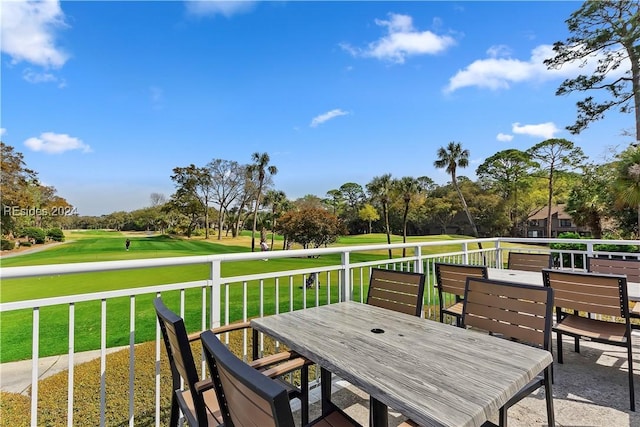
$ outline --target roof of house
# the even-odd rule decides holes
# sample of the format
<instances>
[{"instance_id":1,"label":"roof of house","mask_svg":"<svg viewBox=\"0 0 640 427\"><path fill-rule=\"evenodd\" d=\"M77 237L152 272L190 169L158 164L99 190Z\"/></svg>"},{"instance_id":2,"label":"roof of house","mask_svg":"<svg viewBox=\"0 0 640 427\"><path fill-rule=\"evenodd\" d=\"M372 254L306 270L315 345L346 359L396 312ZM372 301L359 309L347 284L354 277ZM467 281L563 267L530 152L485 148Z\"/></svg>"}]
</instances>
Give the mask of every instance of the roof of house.
<instances>
[{"instance_id":1,"label":"roof of house","mask_svg":"<svg viewBox=\"0 0 640 427\"><path fill-rule=\"evenodd\" d=\"M559 219L571 219L570 215L566 213L565 209L566 205L564 204L559 204L557 205L552 205L552 211L551 209L552 217L555 216ZM544 205L546 206L539 207L533 210L530 214L529 219L534 220L546 219L547 217L548 206Z\"/></svg>"}]
</instances>

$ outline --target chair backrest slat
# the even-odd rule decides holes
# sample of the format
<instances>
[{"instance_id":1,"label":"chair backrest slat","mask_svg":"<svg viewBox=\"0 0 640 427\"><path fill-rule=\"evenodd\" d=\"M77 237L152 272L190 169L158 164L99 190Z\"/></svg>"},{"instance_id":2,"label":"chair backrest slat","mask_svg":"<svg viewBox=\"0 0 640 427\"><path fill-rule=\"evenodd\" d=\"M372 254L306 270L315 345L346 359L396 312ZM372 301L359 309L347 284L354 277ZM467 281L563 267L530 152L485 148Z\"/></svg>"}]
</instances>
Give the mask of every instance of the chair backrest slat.
<instances>
[{"instance_id":1,"label":"chair backrest slat","mask_svg":"<svg viewBox=\"0 0 640 427\"><path fill-rule=\"evenodd\" d=\"M437 285L440 292L452 294L462 297L465 292L466 281L468 277L487 278L488 274L487 268L483 266L467 265L457 264L435 263L435 269Z\"/></svg>"},{"instance_id":2,"label":"chair backrest slat","mask_svg":"<svg viewBox=\"0 0 640 427\"><path fill-rule=\"evenodd\" d=\"M230 416L235 426L275 426L275 420L274 420L270 402L246 386L230 373L225 367L218 365L218 373L227 403Z\"/></svg>"},{"instance_id":3,"label":"chair backrest slat","mask_svg":"<svg viewBox=\"0 0 640 427\"><path fill-rule=\"evenodd\" d=\"M544 268L552 268L552 259L551 254L539 253L509 252L508 259L508 268L512 269L528 271L540 271Z\"/></svg>"},{"instance_id":4,"label":"chair backrest slat","mask_svg":"<svg viewBox=\"0 0 640 427\"><path fill-rule=\"evenodd\" d=\"M225 427L250 427L263 426L294 427L294 422L287 391L283 386L249 366L234 355L216 336L212 331L206 331L201 336L203 347L222 413Z\"/></svg>"},{"instance_id":5,"label":"chair backrest slat","mask_svg":"<svg viewBox=\"0 0 640 427\"><path fill-rule=\"evenodd\" d=\"M367 299L368 304L408 314L420 316L422 311L425 279L424 275L420 273L389 270L372 268Z\"/></svg>"},{"instance_id":6,"label":"chair backrest slat","mask_svg":"<svg viewBox=\"0 0 640 427\"><path fill-rule=\"evenodd\" d=\"M479 328L494 333L500 334L507 338L534 345L546 349L550 349L551 342L550 338L553 298L553 290L543 287L469 277L466 282L466 290L464 299L463 318L463 325Z\"/></svg>"},{"instance_id":7,"label":"chair backrest slat","mask_svg":"<svg viewBox=\"0 0 640 427\"><path fill-rule=\"evenodd\" d=\"M197 371L191 350L187 332L184 323L183 319L167 308L160 298L155 298L154 304L171 366L183 379L190 389L194 388L199 379Z\"/></svg>"},{"instance_id":8,"label":"chair backrest slat","mask_svg":"<svg viewBox=\"0 0 640 427\"><path fill-rule=\"evenodd\" d=\"M546 269L543 272L544 284L554 289L555 296L554 303L558 308L619 317L628 317L628 302L626 277L616 275L562 271Z\"/></svg>"},{"instance_id":9,"label":"chair backrest slat","mask_svg":"<svg viewBox=\"0 0 640 427\"><path fill-rule=\"evenodd\" d=\"M640 283L640 259L619 259L601 258L587 257L587 271L595 273L604 274L625 275L628 282Z\"/></svg>"}]
</instances>

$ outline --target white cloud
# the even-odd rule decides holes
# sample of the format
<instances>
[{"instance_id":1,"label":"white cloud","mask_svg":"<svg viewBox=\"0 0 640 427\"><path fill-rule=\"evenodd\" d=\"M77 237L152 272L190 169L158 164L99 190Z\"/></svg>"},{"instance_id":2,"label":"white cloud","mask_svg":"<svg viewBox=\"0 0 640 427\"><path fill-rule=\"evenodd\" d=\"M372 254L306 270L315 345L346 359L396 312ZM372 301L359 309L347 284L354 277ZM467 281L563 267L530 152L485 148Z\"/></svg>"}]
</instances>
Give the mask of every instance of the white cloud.
<instances>
[{"instance_id":1,"label":"white cloud","mask_svg":"<svg viewBox=\"0 0 640 427\"><path fill-rule=\"evenodd\" d=\"M79 138L72 137L66 134L58 134L51 132L44 132L38 137L34 137L27 139L24 143L25 146L36 152L42 151L51 154L57 154L72 150L80 150L85 153L92 151L90 147L82 142Z\"/></svg>"},{"instance_id":2,"label":"white cloud","mask_svg":"<svg viewBox=\"0 0 640 427\"><path fill-rule=\"evenodd\" d=\"M494 90L511 88L511 84L529 81L544 81L561 78L574 78L581 74L591 75L597 66L597 61L600 55L594 55L585 66L581 60L566 64L561 68L549 70L544 64L544 60L555 56L552 45L540 45L533 49L528 60L521 60L512 58L508 47L501 45L489 48L487 52L489 58L476 60L449 79L449 83L444 90L446 94L465 87L476 87ZM630 69L630 62L626 59L619 68L610 72L607 78L616 78L623 74Z\"/></svg>"},{"instance_id":3,"label":"white cloud","mask_svg":"<svg viewBox=\"0 0 640 427\"><path fill-rule=\"evenodd\" d=\"M522 125L516 122L512 124L512 132L516 134L521 134L530 136L535 137L541 137L547 139L553 138L560 130L553 122L549 122L538 124Z\"/></svg>"},{"instance_id":4,"label":"white cloud","mask_svg":"<svg viewBox=\"0 0 640 427\"><path fill-rule=\"evenodd\" d=\"M155 86L151 86L149 89L150 96L150 100L154 109L162 109L164 106L164 91L162 88Z\"/></svg>"},{"instance_id":5,"label":"white cloud","mask_svg":"<svg viewBox=\"0 0 640 427\"><path fill-rule=\"evenodd\" d=\"M487 51L487 55L492 58L502 57L506 57L510 56L511 52L511 50L508 46L504 45L495 45L490 47Z\"/></svg>"},{"instance_id":6,"label":"white cloud","mask_svg":"<svg viewBox=\"0 0 640 427\"><path fill-rule=\"evenodd\" d=\"M340 44L341 48L354 56L369 57L401 64L405 62L408 56L440 53L456 43L451 36L440 36L430 31L417 31L413 26L412 16L389 13L389 20L382 20L376 19L375 22L378 26L387 27L387 35L371 43L364 49L351 46L348 42Z\"/></svg>"},{"instance_id":7,"label":"white cloud","mask_svg":"<svg viewBox=\"0 0 640 427\"><path fill-rule=\"evenodd\" d=\"M321 124L327 121L340 116L348 115L349 113L344 111L340 109L335 109L319 115L313 118L311 122L310 127L316 127Z\"/></svg>"},{"instance_id":8,"label":"white cloud","mask_svg":"<svg viewBox=\"0 0 640 427\"><path fill-rule=\"evenodd\" d=\"M66 87L66 81L49 72L41 72L35 71L30 68L27 68L23 70L22 76L24 80L28 82L33 84L44 83L58 83L58 87L62 88Z\"/></svg>"},{"instance_id":9,"label":"white cloud","mask_svg":"<svg viewBox=\"0 0 640 427\"><path fill-rule=\"evenodd\" d=\"M206 0L199 0L195 1L186 1L186 7L188 12L194 15L205 16L209 16L222 15L228 18L234 15L249 12L253 10L257 2L253 1L228 1Z\"/></svg>"},{"instance_id":10,"label":"white cloud","mask_svg":"<svg viewBox=\"0 0 640 427\"><path fill-rule=\"evenodd\" d=\"M56 31L67 27L59 1L2 1L2 7L0 36L2 40L1 47L2 52L10 56L13 64L24 61L47 68L58 68L63 66L69 57L60 47L56 46Z\"/></svg>"},{"instance_id":11,"label":"white cloud","mask_svg":"<svg viewBox=\"0 0 640 427\"><path fill-rule=\"evenodd\" d=\"M499 133L498 134L496 137L497 140L501 142L509 142L513 140L514 136L509 134Z\"/></svg>"},{"instance_id":12,"label":"white cloud","mask_svg":"<svg viewBox=\"0 0 640 427\"><path fill-rule=\"evenodd\" d=\"M6 132L6 128L0 128L0 136L4 136L5 135L7 131Z\"/></svg>"}]
</instances>

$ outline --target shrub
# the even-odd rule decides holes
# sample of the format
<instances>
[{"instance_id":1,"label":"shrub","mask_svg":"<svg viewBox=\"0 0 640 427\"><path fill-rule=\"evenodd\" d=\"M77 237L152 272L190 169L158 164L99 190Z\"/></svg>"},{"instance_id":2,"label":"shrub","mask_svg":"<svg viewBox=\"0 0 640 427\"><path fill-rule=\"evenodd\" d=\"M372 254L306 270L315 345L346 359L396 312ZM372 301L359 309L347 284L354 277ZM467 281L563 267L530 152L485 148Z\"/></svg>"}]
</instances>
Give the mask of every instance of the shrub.
<instances>
[{"instance_id":1,"label":"shrub","mask_svg":"<svg viewBox=\"0 0 640 427\"><path fill-rule=\"evenodd\" d=\"M48 237L52 240L58 242L62 242L66 239L65 238L63 231L59 228L53 228L47 231L47 237Z\"/></svg>"},{"instance_id":2,"label":"shrub","mask_svg":"<svg viewBox=\"0 0 640 427\"><path fill-rule=\"evenodd\" d=\"M45 243L46 235L45 231L41 228L35 227L28 227L24 229L23 234L24 236L34 240L35 244L41 244Z\"/></svg>"},{"instance_id":3,"label":"shrub","mask_svg":"<svg viewBox=\"0 0 640 427\"><path fill-rule=\"evenodd\" d=\"M4 239L0 239L0 250L11 250L15 248L15 243L12 241Z\"/></svg>"},{"instance_id":4,"label":"shrub","mask_svg":"<svg viewBox=\"0 0 640 427\"><path fill-rule=\"evenodd\" d=\"M23 247L31 247L32 245L33 244L29 241L22 241L21 243L20 241L20 246Z\"/></svg>"},{"instance_id":5,"label":"shrub","mask_svg":"<svg viewBox=\"0 0 640 427\"><path fill-rule=\"evenodd\" d=\"M562 254L562 264L560 264L560 254L553 253L553 259L554 265L558 266L560 265L567 266L571 266L571 258L574 257L574 264L576 268L583 268L583 258L581 254ZM586 251L586 244L568 243L553 243L550 245L550 249ZM578 233L572 232L558 234L558 239L581 239L581 237Z\"/></svg>"}]
</instances>

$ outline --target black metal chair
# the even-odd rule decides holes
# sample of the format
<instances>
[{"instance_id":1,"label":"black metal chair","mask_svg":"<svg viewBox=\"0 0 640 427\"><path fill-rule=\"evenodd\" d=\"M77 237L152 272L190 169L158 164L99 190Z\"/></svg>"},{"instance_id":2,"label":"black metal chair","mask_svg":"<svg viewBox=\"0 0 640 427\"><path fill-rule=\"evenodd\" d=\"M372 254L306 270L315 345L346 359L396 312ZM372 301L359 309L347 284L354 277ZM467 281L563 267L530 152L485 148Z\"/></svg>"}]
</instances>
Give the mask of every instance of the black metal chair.
<instances>
[{"instance_id":1,"label":"black metal chair","mask_svg":"<svg viewBox=\"0 0 640 427\"><path fill-rule=\"evenodd\" d=\"M543 349L552 352L551 341L553 306L553 292L551 288L469 277L466 284L462 322L464 327L478 328L499 336ZM499 409L499 424L503 427L507 427L507 410L512 406L539 388L544 386L547 411L548 425L554 426L554 415L552 389L552 363L544 369L543 374L530 382Z\"/></svg>"},{"instance_id":2,"label":"black metal chair","mask_svg":"<svg viewBox=\"0 0 640 427\"><path fill-rule=\"evenodd\" d=\"M287 391L281 384L262 374L240 360L210 331L202 332L201 338L207 362L214 385L225 427L250 427L263 426L294 427L294 420L288 397ZM335 407L311 423L307 426L338 427L347 427L360 426L356 422Z\"/></svg>"},{"instance_id":3,"label":"black metal chair","mask_svg":"<svg viewBox=\"0 0 640 427\"><path fill-rule=\"evenodd\" d=\"M420 273L372 268L371 273L369 286L366 303L371 305L413 315L420 316L422 311L425 279L424 274Z\"/></svg>"},{"instance_id":4,"label":"black metal chair","mask_svg":"<svg viewBox=\"0 0 640 427\"><path fill-rule=\"evenodd\" d=\"M554 265L551 253L538 253L516 252L509 252L508 257L508 269L514 269L519 270L540 272L544 268L550 268Z\"/></svg>"},{"instance_id":5,"label":"black metal chair","mask_svg":"<svg viewBox=\"0 0 640 427\"><path fill-rule=\"evenodd\" d=\"M627 349L628 372L630 407L631 411L635 411L635 402L633 360L627 283L626 276L566 271L546 269L543 272L544 286L554 289L554 304L556 308L556 323L553 329L557 335L557 340L558 363L563 364L563 334L574 338L575 353L580 351L579 343L581 338L586 338L592 341L623 347ZM599 319L590 315L601 315ZM623 322L616 322L619 318Z\"/></svg>"},{"instance_id":6,"label":"black metal chair","mask_svg":"<svg viewBox=\"0 0 640 427\"><path fill-rule=\"evenodd\" d=\"M440 313L440 322L444 323L444 315L448 315L454 317L456 321L456 326L461 326L463 303L466 281L467 277L473 277L488 278L488 272L486 266L442 263L435 263L436 284L438 292ZM450 302L453 296L453 303Z\"/></svg>"},{"instance_id":7,"label":"black metal chair","mask_svg":"<svg viewBox=\"0 0 640 427\"><path fill-rule=\"evenodd\" d=\"M201 379L197 371L191 348L191 342L199 339L200 333L188 335L182 318L166 307L161 298L154 299L154 305L165 345L172 374L172 386L173 390L170 421L170 427L177 426L179 421L179 413L182 412L191 427L201 426L219 426L223 423L213 385L212 379ZM262 374L276 378L291 372L300 371L301 381L300 389L286 383L289 399L298 398L301 402L301 419L304 424L308 419L308 369L309 361L291 352L284 352L260 358L255 358L257 332L254 336L254 358L249 364L255 369L261 370ZM212 333L217 334L244 329L250 326L248 322L244 322L213 329ZM187 388L182 388L181 381L182 379Z\"/></svg>"}]
</instances>

